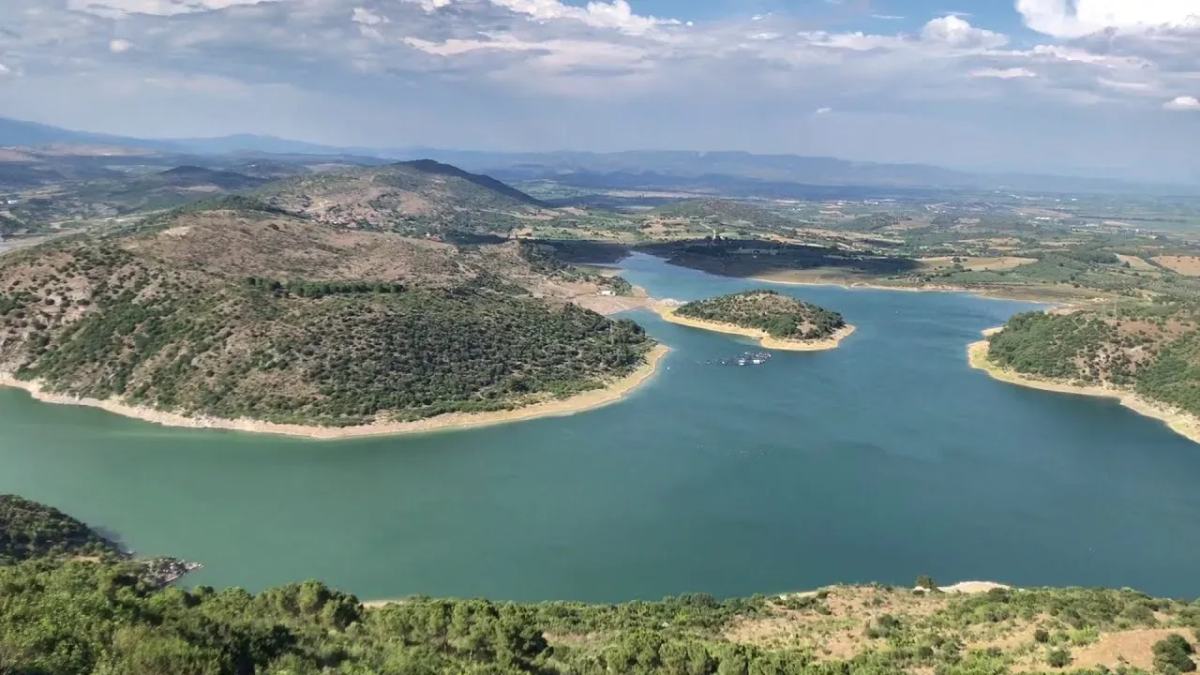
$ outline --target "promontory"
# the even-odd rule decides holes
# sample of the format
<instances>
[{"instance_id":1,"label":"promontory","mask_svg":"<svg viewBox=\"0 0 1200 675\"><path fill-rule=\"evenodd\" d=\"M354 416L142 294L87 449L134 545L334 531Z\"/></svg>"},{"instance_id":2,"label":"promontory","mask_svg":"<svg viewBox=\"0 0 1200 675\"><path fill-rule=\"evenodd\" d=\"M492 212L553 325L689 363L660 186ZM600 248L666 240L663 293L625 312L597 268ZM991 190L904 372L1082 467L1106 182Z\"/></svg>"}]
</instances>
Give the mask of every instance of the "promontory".
<instances>
[{"instance_id":1,"label":"promontory","mask_svg":"<svg viewBox=\"0 0 1200 675\"><path fill-rule=\"evenodd\" d=\"M441 164L412 163L347 171L264 186L257 194L221 198L154 216L125 229L65 238L0 257L0 382L25 388L46 401L89 404L163 424L215 427L321 437L385 433L485 424L540 415L558 415L614 401L650 374L664 350L630 319L613 320L575 304L576 297L619 293L624 282L558 263L536 244L504 238L513 218L539 213L537 200ZM318 180L321 199L310 196Z\"/></svg>"},{"instance_id":2,"label":"promontory","mask_svg":"<svg viewBox=\"0 0 1200 675\"><path fill-rule=\"evenodd\" d=\"M1177 432L1200 443L1200 332L1200 311L1191 303L1165 299L1153 304L1022 313L1012 316L1004 327L987 331L987 339L972 344L969 349L970 364L1005 382L1051 391L1113 398L1139 413L1162 420Z\"/></svg>"}]
</instances>

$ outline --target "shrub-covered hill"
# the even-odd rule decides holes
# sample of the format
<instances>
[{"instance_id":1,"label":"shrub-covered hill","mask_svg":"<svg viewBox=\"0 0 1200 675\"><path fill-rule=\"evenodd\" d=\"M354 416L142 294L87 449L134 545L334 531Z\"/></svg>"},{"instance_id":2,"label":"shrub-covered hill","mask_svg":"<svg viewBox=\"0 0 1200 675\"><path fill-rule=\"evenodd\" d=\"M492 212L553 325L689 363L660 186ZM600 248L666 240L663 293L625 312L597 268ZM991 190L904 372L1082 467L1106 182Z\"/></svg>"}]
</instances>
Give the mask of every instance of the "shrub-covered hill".
<instances>
[{"instance_id":1,"label":"shrub-covered hill","mask_svg":"<svg viewBox=\"0 0 1200 675\"><path fill-rule=\"evenodd\" d=\"M701 593L660 600L597 605L560 601L524 604L414 597L380 607L365 607L356 597L313 581L284 585L252 594L240 589L186 588L151 584L129 560L37 557L15 564L0 562L0 673L27 675L506 675L524 673L547 675L836 675L1066 673L1171 675L1195 670L1195 635L1200 626L1200 604L1151 597L1128 589L997 589L970 595L884 586L834 586L807 593L720 600Z\"/></svg>"},{"instance_id":2,"label":"shrub-covered hill","mask_svg":"<svg viewBox=\"0 0 1200 675\"><path fill-rule=\"evenodd\" d=\"M252 200L241 200L240 208L188 209L135 232L103 237L76 237L0 257L0 370L43 383L48 391L98 398L120 397L128 403L196 415L340 426L387 420L406 421L450 412L500 410L600 386L639 367L653 343L638 325L626 320L613 321L554 296L572 285L531 264L519 244L456 246L384 233L348 231L275 211L256 209Z\"/></svg>"},{"instance_id":3,"label":"shrub-covered hill","mask_svg":"<svg viewBox=\"0 0 1200 675\"><path fill-rule=\"evenodd\" d=\"M1164 302L1159 304L1106 310L1090 310L1065 313L1030 312L1012 316L1002 331L990 337L988 356L995 363L1024 374L1066 380L1086 385L1114 386L1133 390L1149 399L1169 404L1194 414L1200 414L1200 309L1191 303Z\"/></svg>"},{"instance_id":4,"label":"shrub-covered hill","mask_svg":"<svg viewBox=\"0 0 1200 675\"><path fill-rule=\"evenodd\" d=\"M0 495L0 565L9 564L35 558L76 555L106 555L119 553L117 546L81 522L58 510L14 495Z\"/></svg>"},{"instance_id":5,"label":"shrub-covered hill","mask_svg":"<svg viewBox=\"0 0 1200 675\"><path fill-rule=\"evenodd\" d=\"M741 327L766 331L773 338L785 340L817 340L827 338L846 326L844 319L840 314L771 290L751 290L743 292L709 298L684 304L675 311L677 315L697 320L730 324Z\"/></svg>"},{"instance_id":6,"label":"shrub-covered hill","mask_svg":"<svg viewBox=\"0 0 1200 675\"><path fill-rule=\"evenodd\" d=\"M457 233L504 234L521 223L521 218L533 216L543 211L544 205L532 197L487 176L468 173L452 166L427 160L420 160L377 167L355 167L326 171L283 180L262 187L255 194L271 204L291 212L305 214L321 222L359 229L390 231L416 235Z\"/></svg>"}]
</instances>

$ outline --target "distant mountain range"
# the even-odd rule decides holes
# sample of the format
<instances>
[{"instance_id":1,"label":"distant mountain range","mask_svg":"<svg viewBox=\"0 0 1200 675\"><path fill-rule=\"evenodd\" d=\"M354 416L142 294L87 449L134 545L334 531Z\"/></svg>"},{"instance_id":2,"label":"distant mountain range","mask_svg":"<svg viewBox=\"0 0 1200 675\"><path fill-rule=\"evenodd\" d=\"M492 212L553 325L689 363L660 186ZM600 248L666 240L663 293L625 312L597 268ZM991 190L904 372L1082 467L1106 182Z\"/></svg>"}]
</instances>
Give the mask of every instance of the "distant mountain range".
<instances>
[{"instance_id":1,"label":"distant mountain range","mask_svg":"<svg viewBox=\"0 0 1200 675\"><path fill-rule=\"evenodd\" d=\"M1006 190L1026 192L1119 192L1200 195L1200 185L1153 184L1103 178L1013 173L974 173L921 164L891 164L791 155L760 155L743 152L662 151L511 153L451 150L424 147L394 148L337 147L265 136L243 134L212 138L168 139L143 139L69 130L36 123L0 118L0 146L31 146L55 144L114 145L187 155L325 155L356 163L379 163L383 160L433 159L508 181L545 179L586 188L678 189L801 197L814 195L837 196L847 191L826 188L866 187L899 189Z\"/></svg>"}]
</instances>

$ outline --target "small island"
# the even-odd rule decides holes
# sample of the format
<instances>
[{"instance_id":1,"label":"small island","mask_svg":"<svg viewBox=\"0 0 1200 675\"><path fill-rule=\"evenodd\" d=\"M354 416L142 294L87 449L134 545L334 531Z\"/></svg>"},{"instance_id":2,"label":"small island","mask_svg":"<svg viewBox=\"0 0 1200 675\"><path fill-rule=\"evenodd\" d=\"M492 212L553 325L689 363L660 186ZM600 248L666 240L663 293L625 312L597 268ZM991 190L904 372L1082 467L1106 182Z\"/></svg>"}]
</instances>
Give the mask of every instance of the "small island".
<instances>
[{"instance_id":1,"label":"small island","mask_svg":"<svg viewBox=\"0 0 1200 675\"><path fill-rule=\"evenodd\" d=\"M688 303L675 307L660 307L659 312L666 321L706 330L757 338L764 348L794 351L816 351L833 349L856 329L847 324L841 314L774 291L758 289L714 297Z\"/></svg>"}]
</instances>

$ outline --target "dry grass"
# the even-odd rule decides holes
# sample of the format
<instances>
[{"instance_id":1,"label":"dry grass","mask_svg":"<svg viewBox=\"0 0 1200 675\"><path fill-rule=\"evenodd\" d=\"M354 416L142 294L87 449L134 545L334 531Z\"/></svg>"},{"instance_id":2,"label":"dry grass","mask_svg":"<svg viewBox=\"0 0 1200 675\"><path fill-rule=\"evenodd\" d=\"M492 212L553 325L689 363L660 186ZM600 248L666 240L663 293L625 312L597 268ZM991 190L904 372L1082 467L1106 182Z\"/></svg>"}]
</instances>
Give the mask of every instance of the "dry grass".
<instances>
[{"instance_id":1,"label":"dry grass","mask_svg":"<svg viewBox=\"0 0 1200 675\"><path fill-rule=\"evenodd\" d=\"M886 615L910 619L932 615L945 606L947 596L940 594L916 594L906 589L888 589L866 586L837 586L821 590L822 600L813 593L798 594L797 598L809 596L815 601L812 607L804 609L787 609L784 599L772 605L772 615L737 621L722 636L729 641L769 648L794 648L810 650L819 657L842 659L851 657L864 650L882 645L884 640L865 637L866 625Z\"/></svg>"},{"instance_id":2,"label":"dry grass","mask_svg":"<svg viewBox=\"0 0 1200 675\"><path fill-rule=\"evenodd\" d=\"M1200 256L1157 256L1151 259L1159 264L1180 274L1187 276L1200 276Z\"/></svg>"},{"instance_id":3,"label":"dry grass","mask_svg":"<svg viewBox=\"0 0 1200 675\"><path fill-rule=\"evenodd\" d=\"M998 271L1009 270L1037 261L1033 259L1011 256L1003 256L999 257L960 257L961 264L964 269L971 271ZM933 257L919 259L920 263L925 267L933 269L942 269L951 267L955 264L952 257Z\"/></svg>"},{"instance_id":4,"label":"dry grass","mask_svg":"<svg viewBox=\"0 0 1200 675\"><path fill-rule=\"evenodd\" d=\"M1087 668L1103 665L1114 669L1123 662L1145 669L1150 669L1154 666L1152 648L1155 643L1173 633L1182 633L1179 629L1164 629L1137 629L1105 634L1096 643L1074 650L1071 668Z\"/></svg>"},{"instance_id":5,"label":"dry grass","mask_svg":"<svg viewBox=\"0 0 1200 675\"><path fill-rule=\"evenodd\" d=\"M1142 271L1157 271L1156 267L1141 257L1131 255L1117 254L1118 259L1122 262L1127 263L1131 269Z\"/></svg>"}]
</instances>

